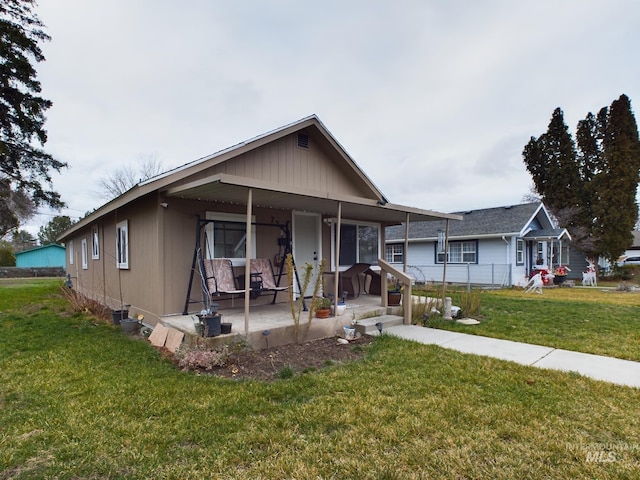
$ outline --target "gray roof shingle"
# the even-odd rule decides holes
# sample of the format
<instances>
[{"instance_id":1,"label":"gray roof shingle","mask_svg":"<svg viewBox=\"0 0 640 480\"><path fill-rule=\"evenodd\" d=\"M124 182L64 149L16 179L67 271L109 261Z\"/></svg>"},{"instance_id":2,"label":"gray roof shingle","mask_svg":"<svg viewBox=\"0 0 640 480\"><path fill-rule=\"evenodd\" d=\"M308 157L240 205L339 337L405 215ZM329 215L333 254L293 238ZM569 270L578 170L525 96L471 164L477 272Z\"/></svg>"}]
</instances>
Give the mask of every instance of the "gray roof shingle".
<instances>
[{"instance_id":1,"label":"gray roof shingle","mask_svg":"<svg viewBox=\"0 0 640 480\"><path fill-rule=\"evenodd\" d=\"M463 216L463 221L449 221L449 237L460 237L486 235L499 235L520 232L540 207L541 202L535 202L508 206L498 207L468 211L454 212ZM410 222L409 229L409 239L436 238L439 230L444 230L446 225L445 220L440 221L418 222ZM386 241L404 239L405 233L405 224L385 228Z\"/></svg>"}]
</instances>

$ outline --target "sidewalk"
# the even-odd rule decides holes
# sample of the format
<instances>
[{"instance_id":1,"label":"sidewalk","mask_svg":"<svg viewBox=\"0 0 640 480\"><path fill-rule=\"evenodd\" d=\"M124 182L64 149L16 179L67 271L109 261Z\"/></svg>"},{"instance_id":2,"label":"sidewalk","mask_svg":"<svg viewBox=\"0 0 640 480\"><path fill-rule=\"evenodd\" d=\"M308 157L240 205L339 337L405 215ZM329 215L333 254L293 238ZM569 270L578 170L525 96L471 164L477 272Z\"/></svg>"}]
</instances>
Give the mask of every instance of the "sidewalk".
<instances>
[{"instance_id":1,"label":"sidewalk","mask_svg":"<svg viewBox=\"0 0 640 480\"><path fill-rule=\"evenodd\" d=\"M499 339L429 328L413 325L399 325L386 328L383 333L426 344L436 345L466 353L486 356L514 362L525 365L565 371L573 371L591 378L625 386L640 388L640 362L631 361L596 355L557 349L550 347L528 344Z\"/></svg>"}]
</instances>

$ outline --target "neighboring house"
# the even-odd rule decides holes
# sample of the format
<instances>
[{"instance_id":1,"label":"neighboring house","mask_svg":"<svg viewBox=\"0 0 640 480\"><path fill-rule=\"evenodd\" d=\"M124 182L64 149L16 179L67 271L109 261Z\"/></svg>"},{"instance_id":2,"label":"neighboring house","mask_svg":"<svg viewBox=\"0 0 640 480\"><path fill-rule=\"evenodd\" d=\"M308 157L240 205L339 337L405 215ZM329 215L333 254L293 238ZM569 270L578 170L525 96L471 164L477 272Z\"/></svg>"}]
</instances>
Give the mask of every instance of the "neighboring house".
<instances>
[{"instance_id":1,"label":"neighboring house","mask_svg":"<svg viewBox=\"0 0 640 480\"><path fill-rule=\"evenodd\" d=\"M143 182L98 209L75 224L59 238L67 244L67 272L71 275L74 288L113 309L128 305L132 314L144 314L146 321L155 324L161 316L199 312L207 295L202 281L203 259L231 258L237 289L242 290L251 283L246 259L263 258L272 260L278 286L286 285L286 275L282 276L282 259L291 251L297 266L317 265L324 257L328 270L343 270L356 263L376 264L384 248L384 227L404 222L455 219L459 216L391 204L329 132L316 116L312 115L296 122L185 165ZM274 295L254 299L244 291L245 323L249 316L250 304L270 302ZM276 300L287 301L287 292L279 292ZM243 305L236 297L235 306Z\"/></svg>"},{"instance_id":2,"label":"neighboring house","mask_svg":"<svg viewBox=\"0 0 640 480\"><path fill-rule=\"evenodd\" d=\"M16 261L16 267L23 268L56 267L60 267L64 268L66 265L66 255L64 246L56 244L51 244L15 253Z\"/></svg>"},{"instance_id":3,"label":"neighboring house","mask_svg":"<svg viewBox=\"0 0 640 480\"><path fill-rule=\"evenodd\" d=\"M403 264L405 260L405 247L408 248L406 257L407 271L417 282L442 281L445 268L443 246L446 235L448 240L448 252L446 270L446 281L456 283L483 284L508 286L522 285L534 269L552 270L560 265L569 266L569 235L566 229L556 228L542 202L458 212L464 221L415 222L410 224L408 239L405 246L405 225L386 227L386 260L391 263ZM580 278L580 271L573 273L572 277Z\"/></svg>"},{"instance_id":4,"label":"neighboring house","mask_svg":"<svg viewBox=\"0 0 640 480\"><path fill-rule=\"evenodd\" d=\"M632 256L640 256L640 231L635 230L632 232L633 236L633 244L627 249L623 255L627 257Z\"/></svg>"}]
</instances>

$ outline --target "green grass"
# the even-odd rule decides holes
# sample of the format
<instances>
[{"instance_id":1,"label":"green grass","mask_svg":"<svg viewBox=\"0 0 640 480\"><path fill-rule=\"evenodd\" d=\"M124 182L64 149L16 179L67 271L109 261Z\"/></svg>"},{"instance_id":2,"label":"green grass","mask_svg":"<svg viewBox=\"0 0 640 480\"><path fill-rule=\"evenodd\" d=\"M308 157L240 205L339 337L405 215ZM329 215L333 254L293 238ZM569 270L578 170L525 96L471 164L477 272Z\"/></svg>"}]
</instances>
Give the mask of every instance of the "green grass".
<instances>
[{"instance_id":1,"label":"green grass","mask_svg":"<svg viewBox=\"0 0 640 480\"><path fill-rule=\"evenodd\" d=\"M547 371L385 337L376 340L363 362L330 366L322 370L269 383L239 382L178 371L145 342L131 339L112 326L83 315L68 313L56 283L39 286L0 288L0 478L132 478L196 479L201 478L271 479L276 478L402 479L419 478L637 478L640 474L640 423L638 390L597 382L569 373ZM27 290L35 294L29 303Z\"/></svg>"},{"instance_id":2,"label":"green grass","mask_svg":"<svg viewBox=\"0 0 640 480\"><path fill-rule=\"evenodd\" d=\"M607 291L591 288L558 288L544 290L542 295L526 293L521 289L509 289L493 291L482 291L481 296L481 325L465 326L435 319L429 321L429 325L438 328L559 348L631 360L640 361L640 293ZM459 293L454 291L450 294L455 305Z\"/></svg>"}]
</instances>

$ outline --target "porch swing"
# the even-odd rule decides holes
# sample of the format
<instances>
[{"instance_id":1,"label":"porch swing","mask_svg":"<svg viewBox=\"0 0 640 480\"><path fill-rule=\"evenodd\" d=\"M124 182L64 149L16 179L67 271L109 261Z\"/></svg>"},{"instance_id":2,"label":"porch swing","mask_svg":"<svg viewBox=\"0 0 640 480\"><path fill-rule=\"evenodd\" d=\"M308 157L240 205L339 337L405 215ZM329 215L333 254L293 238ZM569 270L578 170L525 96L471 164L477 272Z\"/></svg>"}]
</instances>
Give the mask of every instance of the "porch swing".
<instances>
[{"instance_id":1,"label":"porch swing","mask_svg":"<svg viewBox=\"0 0 640 480\"><path fill-rule=\"evenodd\" d=\"M205 299L209 300L214 296L225 296L232 299L246 293L245 289L237 287L244 285L245 275L235 277L231 260L227 258L213 258L213 254L210 250L210 244L207 240L207 225L213 224L216 220L202 219L197 215L197 223L195 245L186 299L183 314L187 316L189 305L194 303L207 304ZM255 299L268 292L273 292L273 298L271 304L275 303L278 292L288 290L289 286L280 287L279 285L286 268L284 259L291 253L291 236L288 222L284 224L272 223L261 223L251 222L255 226L266 226L279 228L281 232L278 242L279 253L274 257L278 268L277 278L270 258L249 259L250 273L250 298ZM202 300L191 297L196 274L201 281ZM299 289L302 287L294 263L294 274ZM203 236L205 241L205 247L207 255L203 255L202 244ZM245 225L244 222L225 221L225 223L234 223Z\"/></svg>"}]
</instances>

